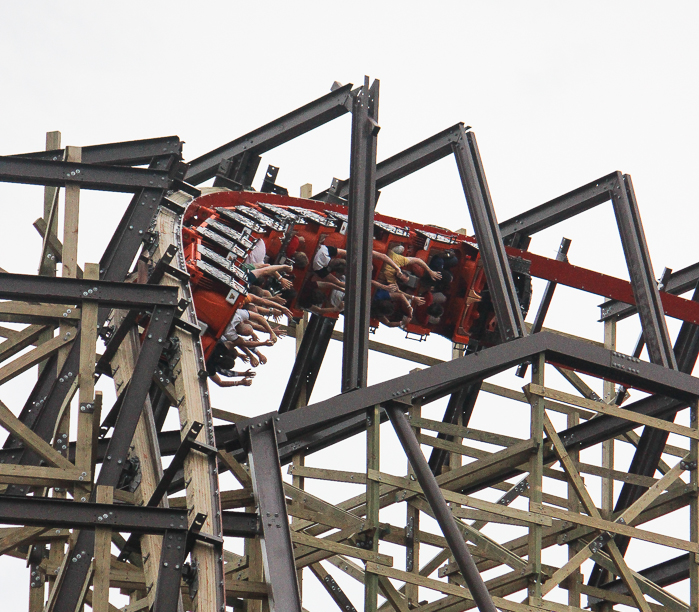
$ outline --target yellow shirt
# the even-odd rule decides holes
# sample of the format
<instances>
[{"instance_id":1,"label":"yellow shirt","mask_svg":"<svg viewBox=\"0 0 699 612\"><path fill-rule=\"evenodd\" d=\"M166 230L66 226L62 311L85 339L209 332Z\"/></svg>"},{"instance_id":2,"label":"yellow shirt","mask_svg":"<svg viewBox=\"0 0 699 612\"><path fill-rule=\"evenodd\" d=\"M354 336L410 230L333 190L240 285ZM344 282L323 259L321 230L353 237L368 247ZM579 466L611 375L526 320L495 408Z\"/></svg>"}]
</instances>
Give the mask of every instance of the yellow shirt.
<instances>
[{"instance_id":1,"label":"yellow shirt","mask_svg":"<svg viewBox=\"0 0 699 612\"><path fill-rule=\"evenodd\" d=\"M385 263L382 272L387 284L397 284L396 278L397 270L393 267ZM409 263L409 259L392 251L387 254L401 269Z\"/></svg>"}]
</instances>

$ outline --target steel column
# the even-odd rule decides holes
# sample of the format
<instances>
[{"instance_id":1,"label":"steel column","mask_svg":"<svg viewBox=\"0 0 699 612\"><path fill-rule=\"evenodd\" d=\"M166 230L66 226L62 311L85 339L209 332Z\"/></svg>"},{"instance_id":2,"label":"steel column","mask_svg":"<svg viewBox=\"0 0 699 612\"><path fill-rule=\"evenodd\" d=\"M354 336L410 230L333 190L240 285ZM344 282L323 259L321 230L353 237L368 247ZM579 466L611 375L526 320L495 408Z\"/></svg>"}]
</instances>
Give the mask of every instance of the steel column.
<instances>
[{"instance_id":1,"label":"steel column","mask_svg":"<svg viewBox=\"0 0 699 612\"><path fill-rule=\"evenodd\" d=\"M347 241L347 265L345 298L342 379L342 391L346 392L367 386L369 315L371 297L371 279L375 200L376 194L376 159L379 81L375 80L369 88L369 78L365 76L365 83L353 97L349 195Z\"/></svg>"},{"instance_id":2,"label":"steel column","mask_svg":"<svg viewBox=\"0 0 699 612\"><path fill-rule=\"evenodd\" d=\"M652 362L674 369L677 367L653 270L630 176L618 174L618 181L612 199L619 232L629 272L630 279L640 318L648 353Z\"/></svg>"},{"instance_id":3,"label":"steel column","mask_svg":"<svg viewBox=\"0 0 699 612\"><path fill-rule=\"evenodd\" d=\"M458 141L453 147L458 169L484 267L489 292L498 322L498 329L502 342L527 335L507 256L496 218L474 134L461 129Z\"/></svg>"},{"instance_id":4,"label":"steel column","mask_svg":"<svg viewBox=\"0 0 699 612\"><path fill-rule=\"evenodd\" d=\"M155 597L152 608L152 612L177 612L180 597L180 586L183 566L186 555L186 531L166 531L163 538Z\"/></svg>"},{"instance_id":5,"label":"steel column","mask_svg":"<svg viewBox=\"0 0 699 612\"><path fill-rule=\"evenodd\" d=\"M418 481L453 554L456 562L478 607L481 612L495 612L496 609L480 574L460 532L453 516L444 498L437 482L421 450L418 442L402 409L395 407L388 407L387 412L401 444L405 451L412 466Z\"/></svg>"},{"instance_id":6,"label":"steel column","mask_svg":"<svg viewBox=\"0 0 699 612\"><path fill-rule=\"evenodd\" d=\"M262 550L270 612L301 612L300 592L297 579L285 497L277 448L277 441L275 431L275 413L269 413L247 429L249 446L249 461L255 497L258 504L262 530Z\"/></svg>"}]
</instances>

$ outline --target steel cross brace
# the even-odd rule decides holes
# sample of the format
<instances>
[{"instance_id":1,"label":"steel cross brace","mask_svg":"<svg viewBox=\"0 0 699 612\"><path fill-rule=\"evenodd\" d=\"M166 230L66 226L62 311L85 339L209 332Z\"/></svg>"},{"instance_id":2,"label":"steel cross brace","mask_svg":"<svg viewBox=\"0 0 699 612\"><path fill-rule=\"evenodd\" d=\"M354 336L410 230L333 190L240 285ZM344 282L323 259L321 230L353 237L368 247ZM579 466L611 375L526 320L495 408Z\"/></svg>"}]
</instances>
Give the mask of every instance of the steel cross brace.
<instances>
[{"instance_id":1,"label":"steel cross brace","mask_svg":"<svg viewBox=\"0 0 699 612\"><path fill-rule=\"evenodd\" d=\"M269 591L268 598L270 612L302 612L301 600L294 560L293 547L288 520L288 516L277 446L275 427L277 420L276 413L270 413L249 424L245 431L249 448L248 453L254 492L260 516L262 532L262 552L266 583Z\"/></svg>"},{"instance_id":2,"label":"steel cross brace","mask_svg":"<svg viewBox=\"0 0 699 612\"><path fill-rule=\"evenodd\" d=\"M544 321L549 309L557 284L555 281L549 281L545 287L539 307L531 328L530 333L537 333L541 331ZM563 238L556 256L556 261L568 261L567 255L571 242L569 238ZM529 364L525 362L517 368L516 375L522 379L525 375Z\"/></svg>"},{"instance_id":3,"label":"steel cross brace","mask_svg":"<svg viewBox=\"0 0 699 612\"><path fill-rule=\"evenodd\" d=\"M369 79L365 76L365 84L353 95L352 112L352 126L347 241L347 267L345 301L342 373L342 391L346 392L367 386L368 358L369 314L371 298L371 279L375 200L376 194L376 153L378 128L379 81L375 80L369 88Z\"/></svg>"}]
</instances>

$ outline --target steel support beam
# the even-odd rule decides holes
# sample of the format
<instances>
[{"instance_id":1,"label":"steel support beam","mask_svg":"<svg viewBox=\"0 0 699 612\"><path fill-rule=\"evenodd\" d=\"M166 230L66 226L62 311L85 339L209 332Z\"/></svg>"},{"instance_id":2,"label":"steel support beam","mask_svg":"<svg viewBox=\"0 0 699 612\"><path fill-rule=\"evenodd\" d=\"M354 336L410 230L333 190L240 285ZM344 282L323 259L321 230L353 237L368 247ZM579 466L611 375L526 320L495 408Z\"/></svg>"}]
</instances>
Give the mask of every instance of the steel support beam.
<instances>
[{"instance_id":1,"label":"steel support beam","mask_svg":"<svg viewBox=\"0 0 699 612\"><path fill-rule=\"evenodd\" d=\"M458 124L432 136L377 164L376 169L376 189L379 190L415 172L452 154L453 150L452 145L458 141L461 130L471 128L462 123ZM314 196L313 199L323 201L329 198L337 197L347 200L349 193L349 179L337 181L333 187Z\"/></svg>"},{"instance_id":2,"label":"steel support beam","mask_svg":"<svg viewBox=\"0 0 699 612\"><path fill-rule=\"evenodd\" d=\"M661 302L630 176L615 172L502 223L500 227L503 238L510 241L514 240L516 234L527 236L547 228L607 201L612 201L623 249L629 272L634 297L638 310L651 361L670 368L676 368Z\"/></svg>"},{"instance_id":3,"label":"steel support beam","mask_svg":"<svg viewBox=\"0 0 699 612\"><path fill-rule=\"evenodd\" d=\"M86 300L96 301L102 306L116 308L152 308L154 304L172 307L177 306L177 291L174 287L77 279L72 278L48 277L20 274L0 273L0 299L30 301L48 301L61 304L74 305Z\"/></svg>"},{"instance_id":4,"label":"steel support beam","mask_svg":"<svg viewBox=\"0 0 699 612\"><path fill-rule=\"evenodd\" d=\"M398 407L388 407L387 411L398 438L407 455L416 477L453 554L454 558L477 605L480 612L495 612L496 609L468 548L435 478L422 452L419 444L402 409Z\"/></svg>"},{"instance_id":5,"label":"steel support beam","mask_svg":"<svg viewBox=\"0 0 699 612\"><path fill-rule=\"evenodd\" d=\"M502 341L512 340L526 335L523 318L503 241L497 222L484 171L477 146L475 135L462 129L457 142L452 145L479 249L487 281L488 289L498 322L498 329Z\"/></svg>"},{"instance_id":6,"label":"steel support beam","mask_svg":"<svg viewBox=\"0 0 699 612\"><path fill-rule=\"evenodd\" d=\"M259 419L258 423L252 424L248 430L249 458L254 493L259 509L262 531L262 551L270 612L302 612L300 594L296 572L285 496L275 433L276 413L271 413Z\"/></svg>"},{"instance_id":7,"label":"steel support beam","mask_svg":"<svg viewBox=\"0 0 699 612\"><path fill-rule=\"evenodd\" d=\"M0 160L0 181L6 182L61 187L69 184L78 186L82 189L133 193L147 188L166 189L171 188L173 181L168 172L151 169L134 168L125 166L96 165L92 164L3 156Z\"/></svg>"},{"instance_id":8,"label":"steel support beam","mask_svg":"<svg viewBox=\"0 0 699 612\"><path fill-rule=\"evenodd\" d=\"M369 78L365 76L365 83L353 96L347 243L347 260L342 371L342 391L346 392L366 386L368 369L370 302L375 199L376 195L376 151L378 129L379 81L375 80L369 88Z\"/></svg>"},{"instance_id":9,"label":"steel support beam","mask_svg":"<svg viewBox=\"0 0 699 612\"><path fill-rule=\"evenodd\" d=\"M178 136L154 138L81 147L81 157L82 163L93 164L122 165L137 165L150 164L153 158L174 156L181 160L183 143ZM64 149L53 149L55 150L33 152L12 156L16 157L49 161L63 161Z\"/></svg>"},{"instance_id":10,"label":"steel support beam","mask_svg":"<svg viewBox=\"0 0 699 612\"><path fill-rule=\"evenodd\" d=\"M519 214L501 223L500 228L503 239L509 242L518 234L525 236L529 236L586 211L600 204L610 200L617 184L617 173L612 173L597 180L587 184L541 205Z\"/></svg>"},{"instance_id":11,"label":"steel support beam","mask_svg":"<svg viewBox=\"0 0 699 612\"><path fill-rule=\"evenodd\" d=\"M166 531L163 538L154 602L152 608L152 612L177 612L180 598L180 586L184 562L186 557L186 531Z\"/></svg>"},{"instance_id":12,"label":"steel support beam","mask_svg":"<svg viewBox=\"0 0 699 612\"><path fill-rule=\"evenodd\" d=\"M634 386L684 402L689 402L699 395L699 380L688 375L649 363L630 359L616 352L548 332L542 332L507 344L492 347L471 355L368 387L351 394L336 397L280 416L282 421L276 426L290 440L306 431L320 430L323 425L343 420L374 405L395 401L406 403L432 401L449 394L461 386L484 379L532 357L541 352L546 352L546 360L568 368L584 371L596 376L613 378L624 384Z\"/></svg>"},{"instance_id":13,"label":"steel support beam","mask_svg":"<svg viewBox=\"0 0 699 612\"><path fill-rule=\"evenodd\" d=\"M190 183L196 185L214 177L222 160L232 158L244 153L258 155L270 150L349 112L350 92L353 84L347 84L336 89L330 93L279 118L247 134L193 160L186 175L186 180Z\"/></svg>"}]
</instances>

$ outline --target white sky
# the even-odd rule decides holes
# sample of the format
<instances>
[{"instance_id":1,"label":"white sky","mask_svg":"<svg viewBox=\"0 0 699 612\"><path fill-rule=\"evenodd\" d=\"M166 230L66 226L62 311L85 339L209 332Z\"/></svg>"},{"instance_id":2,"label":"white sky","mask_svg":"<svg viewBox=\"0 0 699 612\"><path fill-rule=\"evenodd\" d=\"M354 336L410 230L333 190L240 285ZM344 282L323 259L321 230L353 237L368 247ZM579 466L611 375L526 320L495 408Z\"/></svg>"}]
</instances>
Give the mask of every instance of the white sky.
<instances>
[{"instance_id":1,"label":"white sky","mask_svg":"<svg viewBox=\"0 0 699 612\"><path fill-rule=\"evenodd\" d=\"M117 5L43 2L7 3L0 11L1 97L0 156L42 149L47 130L62 130L64 145L85 145L177 134L185 141L185 160L190 160L326 93L333 81L361 83L364 74L381 79L379 161L461 120L475 129L498 218L503 220L617 169L632 175L657 276L665 265L677 270L696 261L697 196L692 186L698 160L697 3L605 2L570 3L380 2L326 3L315 2L122 2ZM383 191L377 210L388 214L456 229L471 228L454 161L450 158ZM349 161L349 115L262 157L261 173L269 162L281 168L277 181L293 194L307 181L318 191L328 186L333 176L347 178ZM552 256L563 234L572 239L571 262L627 278L610 204L535 236L531 250ZM42 212L42 188L1 184L0 201L6 212L7 233L0 245L0 268L35 274L41 242L31 224ZM215 406L252 414L252 402L264 412L277 408L293 356L293 341L269 351L271 359L252 388L214 394ZM87 192L82 198L80 261L97 261L130 196ZM560 288L546 324L601 339L596 298ZM339 383L339 346L334 346L324 366L314 400L336 393ZM20 561L3 561L9 570L0 572L0 586L12 585L13 603L26 602L25 569ZM398 332L380 334L380 339L448 358L450 345L435 338L420 345L404 342ZM411 364L372 357L371 382L405 373ZM34 374L29 373L2 390L1 399L18 411ZM359 438L346 445L345 469L363 469L363 441ZM620 328L620 349L630 351L637 329L635 320ZM320 609L328 603L308 577L309 609ZM525 419L513 435L524 436Z\"/></svg>"}]
</instances>

